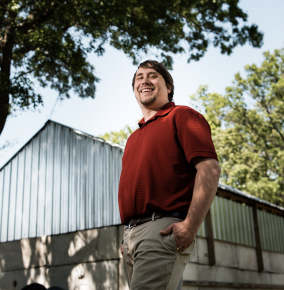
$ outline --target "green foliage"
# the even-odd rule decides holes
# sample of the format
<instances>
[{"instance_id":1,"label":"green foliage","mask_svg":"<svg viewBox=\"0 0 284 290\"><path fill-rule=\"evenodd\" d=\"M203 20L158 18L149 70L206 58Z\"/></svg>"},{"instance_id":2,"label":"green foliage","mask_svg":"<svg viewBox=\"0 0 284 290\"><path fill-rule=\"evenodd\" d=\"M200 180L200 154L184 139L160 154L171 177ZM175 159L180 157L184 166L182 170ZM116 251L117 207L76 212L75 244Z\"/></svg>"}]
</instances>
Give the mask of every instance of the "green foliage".
<instances>
[{"instance_id":1,"label":"green foliage","mask_svg":"<svg viewBox=\"0 0 284 290\"><path fill-rule=\"evenodd\" d=\"M264 61L260 67L254 64L245 67L247 74L246 78L242 78L238 72L232 86L226 88L226 95L222 95L214 93L207 93L207 86L201 86L196 95L190 97L202 104L205 111L204 115L211 127L213 140L216 148L222 171L221 176L221 181L234 187L284 207L284 82L284 49L280 50L275 50L273 54L264 52Z\"/></svg>"},{"instance_id":2,"label":"green foliage","mask_svg":"<svg viewBox=\"0 0 284 290\"><path fill-rule=\"evenodd\" d=\"M136 129L132 129L131 127L127 125L125 128L117 132L111 131L110 133L106 133L103 135L99 135L99 137L105 140L111 141L113 143L118 144L122 146L125 146L128 138Z\"/></svg>"},{"instance_id":3,"label":"green foliage","mask_svg":"<svg viewBox=\"0 0 284 290\"><path fill-rule=\"evenodd\" d=\"M155 48L160 59L167 67L172 68L172 59L169 53L180 53L187 52L190 60L199 60L205 53L210 42L216 47L220 47L221 53L230 54L235 46L244 44L248 42L255 47L260 47L262 43L262 36L255 25L249 26L245 25L248 16L238 6L239 0L190 0L145 0L141 1L135 0L116 1L112 0L55 0L51 1L17 0L2 0L0 14L0 134L10 110L14 107L27 108L31 106L35 107L43 103L42 96L36 93L30 76L34 77L43 88L49 85L59 93L61 99L70 97L70 90L74 91L79 97L85 98L90 97L94 98L96 89L95 83L99 81L94 74L94 68L87 60L87 54L93 52L101 56L104 52L104 44L108 42L114 47L122 51L133 60L137 64L141 52L147 53L151 48Z\"/></svg>"}]
</instances>

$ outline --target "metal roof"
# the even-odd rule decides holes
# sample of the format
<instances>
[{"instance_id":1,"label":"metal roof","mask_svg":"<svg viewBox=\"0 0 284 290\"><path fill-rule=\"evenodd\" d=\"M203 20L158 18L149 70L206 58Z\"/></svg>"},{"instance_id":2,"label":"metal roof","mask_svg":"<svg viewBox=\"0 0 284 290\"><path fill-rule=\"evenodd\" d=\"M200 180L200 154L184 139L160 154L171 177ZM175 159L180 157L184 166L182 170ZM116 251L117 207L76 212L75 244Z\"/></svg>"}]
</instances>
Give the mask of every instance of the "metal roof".
<instances>
[{"instance_id":1,"label":"metal roof","mask_svg":"<svg viewBox=\"0 0 284 290\"><path fill-rule=\"evenodd\" d=\"M218 185L219 190L220 189L226 190L225 191L233 194L236 196L238 196L247 199L251 201L265 206L270 207L273 209L281 211L284 213L284 208L259 198L252 195L239 190L227 185L220 183Z\"/></svg>"}]
</instances>

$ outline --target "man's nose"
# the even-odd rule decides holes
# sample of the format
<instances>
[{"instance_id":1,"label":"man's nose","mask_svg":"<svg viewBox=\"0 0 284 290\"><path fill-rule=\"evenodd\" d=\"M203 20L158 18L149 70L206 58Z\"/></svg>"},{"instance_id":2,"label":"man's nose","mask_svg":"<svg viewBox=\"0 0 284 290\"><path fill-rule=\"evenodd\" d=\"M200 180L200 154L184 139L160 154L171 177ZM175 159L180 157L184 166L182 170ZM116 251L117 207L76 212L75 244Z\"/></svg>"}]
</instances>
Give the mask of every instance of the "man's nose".
<instances>
[{"instance_id":1,"label":"man's nose","mask_svg":"<svg viewBox=\"0 0 284 290\"><path fill-rule=\"evenodd\" d=\"M143 80L142 84L144 85L145 84L149 84L150 82L150 81L149 77L145 77Z\"/></svg>"}]
</instances>

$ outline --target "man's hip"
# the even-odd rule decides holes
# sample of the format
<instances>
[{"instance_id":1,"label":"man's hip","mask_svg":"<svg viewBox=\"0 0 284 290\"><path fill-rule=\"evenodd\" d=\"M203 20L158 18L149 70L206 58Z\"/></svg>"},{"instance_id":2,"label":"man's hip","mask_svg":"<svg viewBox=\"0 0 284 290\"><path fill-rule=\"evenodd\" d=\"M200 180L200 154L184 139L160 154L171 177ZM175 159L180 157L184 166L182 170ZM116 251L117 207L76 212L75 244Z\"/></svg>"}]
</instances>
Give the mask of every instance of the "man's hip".
<instances>
[{"instance_id":1,"label":"man's hip","mask_svg":"<svg viewBox=\"0 0 284 290\"><path fill-rule=\"evenodd\" d=\"M181 253L178 252L176 242L173 233L165 236L161 235L159 231L166 228L173 223L182 221L182 219L167 217L163 217L134 226L134 225L125 231L123 251L124 265L129 285L131 290L149 289L166 290L175 290L179 283L186 265L194 248L194 243L187 249Z\"/></svg>"}]
</instances>

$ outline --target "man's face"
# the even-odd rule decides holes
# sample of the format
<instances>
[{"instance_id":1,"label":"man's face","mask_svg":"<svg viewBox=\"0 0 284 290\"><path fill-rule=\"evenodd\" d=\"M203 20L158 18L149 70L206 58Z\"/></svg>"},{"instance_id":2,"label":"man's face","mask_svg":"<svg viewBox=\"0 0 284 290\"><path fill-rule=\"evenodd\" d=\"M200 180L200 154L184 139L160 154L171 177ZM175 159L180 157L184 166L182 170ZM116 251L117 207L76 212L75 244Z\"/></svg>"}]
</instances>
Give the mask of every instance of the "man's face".
<instances>
[{"instance_id":1,"label":"man's face","mask_svg":"<svg viewBox=\"0 0 284 290\"><path fill-rule=\"evenodd\" d=\"M138 102L147 107L154 105L162 105L168 102L168 94L170 93L170 89L167 88L164 78L157 72L152 68L139 68L136 74L134 86L134 90L135 96Z\"/></svg>"}]
</instances>

